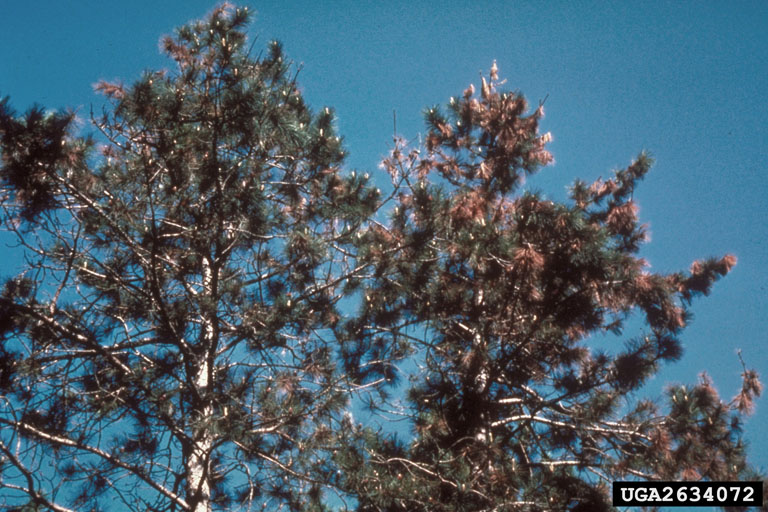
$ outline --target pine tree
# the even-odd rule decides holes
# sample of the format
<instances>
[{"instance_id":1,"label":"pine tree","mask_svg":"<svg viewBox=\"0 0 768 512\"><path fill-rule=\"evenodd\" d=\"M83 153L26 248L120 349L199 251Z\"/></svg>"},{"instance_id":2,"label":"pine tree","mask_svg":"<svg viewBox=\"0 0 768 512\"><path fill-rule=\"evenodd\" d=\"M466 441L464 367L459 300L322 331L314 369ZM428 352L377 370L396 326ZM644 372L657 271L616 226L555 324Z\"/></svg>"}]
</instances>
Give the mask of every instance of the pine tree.
<instances>
[{"instance_id":1,"label":"pine tree","mask_svg":"<svg viewBox=\"0 0 768 512\"><path fill-rule=\"evenodd\" d=\"M613 479L753 479L739 427L762 388L756 372L744 366L742 391L731 401L720 398L706 373L695 386L671 386L661 401L643 400L637 392L662 365L682 357L679 336L690 317L691 302L736 264L733 255L695 262L687 272L654 274L639 255L646 229L639 222L632 192L652 165L646 153L608 180L574 183L568 202L554 202L522 188L524 178L550 163L549 134L538 133L543 106L530 113L522 94L501 92L497 69L443 109L429 109L424 147L410 148L400 140L383 166L394 182L386 199L364 174L341 171L344 153L330 108L313 114L298 91L295 72L276 43L254 58L246 40L248 9L224 5L161 41L163 50L175 62L173 71L148 71L133 85L103 82L96 88L109 99L101 115L90 114L95 133L82 136L75 113L34 107L19 116L6 98L0 102L0 200L3 228L16 238L25 266L0 289L0 501L9 509L66 511L114 509L164 511L260 510L320 511L336 508L376 511L609 510L606 488ZM413 434L371 422L353 404L362 395L372 411L406 421ZM590 341L599 334L614 333L616 347L598 351ZM394 199L388 222L379 212ZM629 329L642 319L643 332Z\"/></svg>"},{"instance_id":2,"label":"pine tree","mask_svg":"<svg viewBox=\"0 0 768 512\"><path fill-rule=\"evenodd\" d=\"M522 94L501 91L495 62L488 79L450 101L447 113L439 108L428 109L425 147L410 149L400 140L383 166L402 187L386 235L386 244L399 250L368 256L376 268L375 277L366 283L366 302L357 323L374 326L360 335L360 343L405 344L420 368L411 378L406 404L378 404L383 414L388 408L410 418L414 437L368 429L349 430L346 450L336 458L345 469L345 485L359 498L359 511L610 510L610 483L615 480L737 480L756 477L747 464L740 428L742 417L762 388L755 371L744 368L744 389L731 401L721 399L705 373L696 385L670 387L664 400L648 400L635 393L664 364L682 356L679 336L689 319L691 299L708 293L713 282L728 272L737 260L731 255L693 263L688 273L654 274L638 253L647 233L638 220L632 192L652 166L646 153L611 178L590 184L576 180L565 203L552 201L520 187L526 177L553 161L546 147L551 135L538 133L543 105L531 112ZM594 349L591 338L613 332L615 347ZM644 320L640 333L626 327L631 318Z\"/></svg>"},{"instance_id":3,"label":"pine tree","mask_svg":"<svg viewBox=\"0 0 768 512\"><path fill-rule=\"evenodd\" d=\"M163 50L176 64L172 71L148 71L132 85L102 82L96 88L109 99L101 115L90 115L96 128L91 136L80 135L73 112L48 113L40 106L18 116L6 98L0 105L2 220L25 254L25 268L5 282L0 299L0 459L0 493L4 506L38 510L190 510L320 510L324 487L336 477L327 455L352 383L336 366L334 329L340 318L341 285L362 270L354 267L357 235L379 203L378 193L363 176L339 172L344 153L329 108L313 114L298 91L295 72L274 42L263 57L252 57L246 39L248 9L222 5L203 21L193 22L162 41Z\"/></svg>"}]
</instances>

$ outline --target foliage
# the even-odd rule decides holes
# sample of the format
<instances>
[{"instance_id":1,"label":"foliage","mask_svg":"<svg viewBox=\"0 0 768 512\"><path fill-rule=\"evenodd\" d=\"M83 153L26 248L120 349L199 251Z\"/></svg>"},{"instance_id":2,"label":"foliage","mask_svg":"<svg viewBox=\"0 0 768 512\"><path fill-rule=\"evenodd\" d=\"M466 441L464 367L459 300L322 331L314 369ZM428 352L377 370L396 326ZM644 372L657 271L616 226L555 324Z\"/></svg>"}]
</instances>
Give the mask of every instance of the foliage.
<instances>
[{"instance_id":1,"label":"foliage","mask_svg":"<svg viewBox=\"0 0 768 512\"><path fill-rule=\"evenodd\" d=\"M314 114L304 102L278 43L254 59L246 43L247 9L224 5L161 41L164 52L176 63L173 71L148 71L133 85L102 82L96 88L109 99L101 116L91 115L96 134L79 135L76 114L33 108L19 116L5 99L0 104L0 172L2 220L26 258L22 271L5 282L0 295L0 491L3 505L21 510L97 510L115 507L149 511L270 510L318 511L341 506L362 511L606 510L608 483L620 478L729 480L753 478L740 436L740 421L762 389L756 372L744 368L744 386L734 401L722 401L705 373L697 385L670 387L664 401L638 400L635 392L665 363L681 358L679 337L689 318L690 304L736 263L733 255L694 263L688 272L653 274L638 253L645 237L632 193L652 164L646 153L608 180L573 185L569 202L557 203L522 189L523 179L553 161L539 128L543 106L530 113L522 94L502 92L495 65L476 91L472 86L447 107L428 109L425 148L409 148L400 140L382 166L392 176L392 193L384 198L366 174L341 172L344 154L330 108ZM364 398L372 412L407 419L413 434L377 422L358 407ZM591 341L603 332L629 339L615 350L595 350ZM634 318L642 318L644 332L624 334Z\"/></svg>"},{"instance_id":2,"label":"foliage","mask_svg":"<svg viewBox=\"0 0 768 512\"><path fill-rule=\"evenodd\" d=\"M108 97L111 105L93 122L101 133L88 138L76 135L73 113L48 114L36 107L19 117L4 100L0 114L2 148L3 220L28 255L26 269L6 283L2 298L3 382L0 447L5 457L2 480L6 493L15 488L43 507L82 509L118 500L124 508L139 510L203 510L257 506L318 509L319 487L333 476L322 454L329 444L339 410L347 403L348 379L336 369L332 330L339 317L340 284L355 273L352 238L378 205L378 192L361 178L341 175L338 167L344 156L329 108L314 115L298 93L295 77L276 42L262 58L251 58L246 42L247 10L223 5L203 21L183 27L161 44L176 64L175 71L147 72L132 86L101 82L96 88Z\"/></svg>"},{"instance_id":3,"label":"foliage","mask_svg":"<svg viewBox=\"0 0 768 512\"><path fill-rule=\"evenodd\" d=\"M645 226L639 224L632 192L652 165L646 153L608 180L572 185L569 202L557 203L520 188L525 178L553 160L545 146L551 135L537 132L543 105L530 114L522 94L501 92L495 63L487 80L483 77L478 95L471 85L460 99L452 98L446 114L439 108L428 109L425 148L408 149L401 141L383 165L393 178L404 181L387 235L401 250L397 257L374 258L377 270L366 291L365 322L377 326L369 335L406 343L418 352L421 372L409 390L403 413L411 417L413 439L384 441L368 432L349 436L351 449L339 458L363 510L609 510L611 481L622 479L733 480L756 477L747 466L740 434L741 417L761 390L755 371L745 369L743 391L730 402L721 400L705 373L697 385L669 387L667 404L639 398L634 393L663 363L677 360L682 354L679 336L688 321L691 298L709 292L712 283L735 265L734 256L695 262L689 271L666 275L651 272L637 252L645 238ZM593 349L594 337L614 333L618 349ZM644 331L628 336L624 333L629 319L644 318ZM389 319L385 326L376 321L383 315Z\"/></svg>"}]
</instances>

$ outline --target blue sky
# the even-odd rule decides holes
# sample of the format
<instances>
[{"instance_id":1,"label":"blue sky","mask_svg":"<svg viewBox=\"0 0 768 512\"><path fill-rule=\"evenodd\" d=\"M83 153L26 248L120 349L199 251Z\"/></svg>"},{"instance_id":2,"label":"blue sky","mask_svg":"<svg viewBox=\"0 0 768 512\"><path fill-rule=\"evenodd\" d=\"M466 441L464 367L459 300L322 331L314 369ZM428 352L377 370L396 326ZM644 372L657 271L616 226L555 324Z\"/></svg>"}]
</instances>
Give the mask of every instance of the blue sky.
<instances>
[{"instance_id":1,"label":"blue sky","mask_svg":"<svg viewBox=\"0 0 768 512\"><path fill-rule=\"evenodd\" d=\"M522 90L533 105L547 97L543 130L552 132L555 164L527 182L556 200L565 196L566 186L577 177L591 181L629 163L644 148L652 153L657 164L636 194L642 221L649 223L652 239L642 252L656 271L686 270L694 259L733 252L740 261L730 275L716 285L712 295L694 303L694 321L682 336L687 351L682 361L667 368L648 387L660 391L667 381L692 382L706 369L725 398L736 394L741 367L735 351L740 347L748 364L768 377L768 186L766 161L768 153L768 101L768 1L714 2L540 2L356 2L247 2L257 13L252 31L258 52L273 37L283 41L287 55L303 67L298 79L311 106L334 106L349 154L348 166L374 173L392 141L392 111L397 110L398 132L410 140L423 131L422 110L457 95L496 59L509 88ZM158 52L158 39L186 21L206 15L214 3L196 0L108 2L3 1L0 19L0 96L9 95L18 111L36 102L50 108L73 107L86 120L91 104L100 104L91 87L100 79L133 81L143 69L171 66ZM746 427L753 461L768 471L768 400L762 399ZM9 262L7 249L0 247L0 256Z\"/></svg>"}]
</instances>

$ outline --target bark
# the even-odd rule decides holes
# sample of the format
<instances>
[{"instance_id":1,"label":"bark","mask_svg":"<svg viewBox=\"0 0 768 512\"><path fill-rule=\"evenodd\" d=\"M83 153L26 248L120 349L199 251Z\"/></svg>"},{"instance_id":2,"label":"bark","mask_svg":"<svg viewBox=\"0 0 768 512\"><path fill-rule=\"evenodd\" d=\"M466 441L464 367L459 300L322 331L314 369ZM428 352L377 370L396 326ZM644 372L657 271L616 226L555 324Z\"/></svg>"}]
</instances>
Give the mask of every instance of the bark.
<instances>
[{"instance_id":1,"label":"bark","mask_svg":"<svg viewBox=\"0 0 768 512\"><path fill-rule=\"evenodd\" d=\"M215 312L203 311L201 315L203 333L200 342L202 350L199 361L193 366L195 373L192 377L196 396L194 402L193 444L190 448L186 466L189 504L191 512L211 512L211 453L216 438L211 431L210 425L214 417L214 410L209 389L211 384L213 360L216 348L217 334ZM216 274L207 258L203 258L203 289L205 294L215 298Z\"/></svg>"}]
</instances>

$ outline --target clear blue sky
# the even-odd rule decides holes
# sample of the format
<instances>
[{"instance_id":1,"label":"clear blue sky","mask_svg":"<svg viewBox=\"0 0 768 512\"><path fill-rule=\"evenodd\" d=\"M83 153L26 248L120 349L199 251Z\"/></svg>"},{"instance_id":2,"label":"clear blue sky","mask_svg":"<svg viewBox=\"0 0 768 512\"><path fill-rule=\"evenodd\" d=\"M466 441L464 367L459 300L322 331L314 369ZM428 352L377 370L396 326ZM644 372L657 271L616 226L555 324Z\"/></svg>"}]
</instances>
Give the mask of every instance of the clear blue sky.
<instances>
[{"instance_id":1,"label":"clear blue sky","mask_svg":"<svg viewBox=\"0 0 768 512\"><path fill-rule=\"evenodd\" d=\"M706 369L725 398L737 392L741 368L735 350L741 348L749 365L768 378L768 165L768 7L767 1L714 2L688 1L651 2L541 1L493 2L365 2L357 1L245 3L257 11L253 32L258 50L274 37L283 41L287 55L304 66L298 78L311 105L335 107L350 156L347 165L373 173L392 142L392 109L397 110L398 133L411 139L423 130L421 110L459 93L496 59L509 88L522 90L533 104L548 96L543 130L553 132L556 164L528 182L554 199L564 197L565 187L576 177L591 181L629 163L643 148L650 151L658 163L636 194L642 221L649 223L653 241L642 251L656 271L684 270L697 258L734 252L740 261L731 274L717 284L712 295L694 303L695 320L682 337L687 351L682 361L664 370L649 387L659 391L667 381L692 382ZM158 51L158 38L186 21L206 15L214 3L200 0L62 1L3 1L0 19L0 96L8 95L19 111L36 101L50 108L73 106L85 120L91 104L99 102L91 86L100 79L133 81L143 69L170 66ZM754 462L768 471L768 397L761 400L746 429ZM0 256L7 260L7 249L0 248Z\"/></svg>"}]
</instances>

